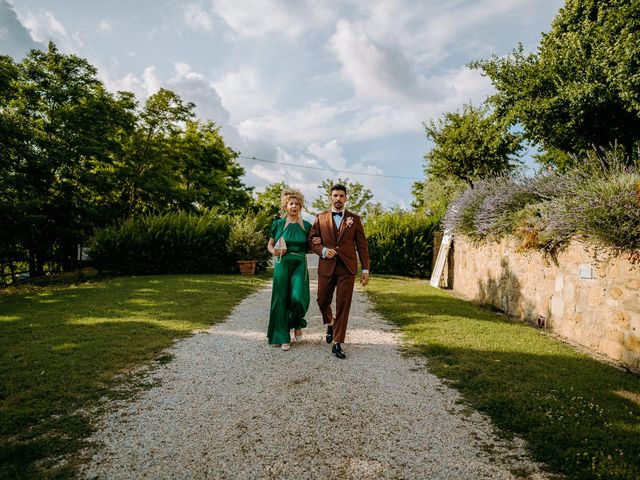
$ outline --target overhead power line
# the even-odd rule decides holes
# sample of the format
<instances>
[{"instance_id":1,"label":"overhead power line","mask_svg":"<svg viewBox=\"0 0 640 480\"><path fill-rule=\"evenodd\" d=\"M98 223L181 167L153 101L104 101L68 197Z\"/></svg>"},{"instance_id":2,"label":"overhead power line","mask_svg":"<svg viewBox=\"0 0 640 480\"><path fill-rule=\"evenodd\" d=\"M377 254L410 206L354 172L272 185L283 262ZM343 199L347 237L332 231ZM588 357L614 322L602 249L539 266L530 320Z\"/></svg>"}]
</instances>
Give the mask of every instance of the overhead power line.
<instances>
[{"instance_id":1,"label":"overhead power line","mask_svg":"<svg viewBox=\"0 0 640 480\"><path fill-rule=\"evenodd\" d=\"M254 156L240 155L237 157L253 161L281 165L292 166L300 168L305 168L315 170L327 171L352 175L362 175L378 177L410 180L419 181L424 180L421 178L381 174L338 170L329 168L317 167L277 161L258 158Z\"/></svg>"}]
</instances>

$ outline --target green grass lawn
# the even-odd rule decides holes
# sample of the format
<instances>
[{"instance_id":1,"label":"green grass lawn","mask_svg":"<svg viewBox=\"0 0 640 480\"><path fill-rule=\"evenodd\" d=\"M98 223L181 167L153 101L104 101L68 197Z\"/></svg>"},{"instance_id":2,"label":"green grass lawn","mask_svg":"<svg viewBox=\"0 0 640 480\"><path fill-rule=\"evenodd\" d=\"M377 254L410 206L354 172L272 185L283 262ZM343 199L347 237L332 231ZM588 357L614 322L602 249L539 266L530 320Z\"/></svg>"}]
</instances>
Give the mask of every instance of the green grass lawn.
<instances>
[{"instance_id":1,"label":"green grass lawn","mask_svg":"<svg viewBox=\"0 0 640 480\"><path fill-rule=\"evenodd\" d=\"M129 394L144 385L136 385L135 375L125 375L137 366L164 359L159 353L179 338L223 320L240 300L265 283L266 274L254 277L231 275L180 275L125 277L79 284L9 289L0 292L0 478L47 478L71 476L75 471L74 461L61 466L58 461L86 445L86 437L92 431L92 417L82 412L98 405L101 398Z\"/></svg>"},{"instance_id":2,"label":"green grass lawn","mask_svg":"<svg viewBox=\"0 0 640 480\"><path fill-rule=\"evenodd\" d=\"M465 403L489 416L506 436L515 433L526 439L532 456L546 465L550 472L565 474L568 478L587 479L640 479L640 376L624 372L594 360L539 330L455 298L450 293L431 288L426 281L398 277L380 276L373 278L366 290L381 314L398 325L407 337L409 350L427 356L430 370L460 392Z\"/></svg>"}]
</instances>

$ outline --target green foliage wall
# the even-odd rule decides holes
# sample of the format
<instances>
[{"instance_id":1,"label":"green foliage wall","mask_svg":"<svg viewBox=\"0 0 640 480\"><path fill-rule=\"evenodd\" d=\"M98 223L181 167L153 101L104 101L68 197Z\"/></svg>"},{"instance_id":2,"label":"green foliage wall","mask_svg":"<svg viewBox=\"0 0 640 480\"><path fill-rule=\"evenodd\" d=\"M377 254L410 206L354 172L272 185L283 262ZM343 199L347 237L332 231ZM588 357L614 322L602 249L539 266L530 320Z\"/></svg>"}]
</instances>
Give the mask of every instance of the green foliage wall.
<instances>
[{"instance_id":1,"label":"green foliage wall","mask_svg":"<svg viewBox=\"0 0 640 480\"><path fill-rule=\"evenodd\" d=\"M397 210L373 214L368 217L365 224L365 230L367 235L372 266L372 271L376 273L397 274L425 277L430 275L433 247L433 235L439 226L439 220L433 216Z\"/></svg>"},{"instance_id":2,"label":"green foliage wall","mask_svg":"<svg viewBox=\"0 0 640 480\"><path fill-rule=\"evenodd\" d=\"M210 212L201 216L184 213L173 213L157 216L149 216L138 219L130 219L118 225L99 230L93 238L91 245L91 260L97 269L113 273L130 274L175 273L224 273L233 271L235 267L235 258L229 255L226 244L231 227L231 218Z\"/></svg>"}]
</instances>

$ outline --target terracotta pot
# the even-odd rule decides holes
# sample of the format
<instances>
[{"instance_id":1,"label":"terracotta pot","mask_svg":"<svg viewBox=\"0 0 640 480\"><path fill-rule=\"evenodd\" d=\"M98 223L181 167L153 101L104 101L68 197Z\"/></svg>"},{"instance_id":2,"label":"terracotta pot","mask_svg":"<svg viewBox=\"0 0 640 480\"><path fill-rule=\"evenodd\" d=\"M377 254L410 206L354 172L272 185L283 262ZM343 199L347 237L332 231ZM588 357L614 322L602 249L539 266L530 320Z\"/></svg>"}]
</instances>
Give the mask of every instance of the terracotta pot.
<instances>
[{"instance_id":1,"label":"terracotta pot","mask_svg":"<svg viewBox=\"0 0 640 480\"><path fill-rule=\"evenodd\" d=\"M241 275L254 275L256 266L256 260L239 260L241 261L237 261Z\"/></svg>"}]
</instances>

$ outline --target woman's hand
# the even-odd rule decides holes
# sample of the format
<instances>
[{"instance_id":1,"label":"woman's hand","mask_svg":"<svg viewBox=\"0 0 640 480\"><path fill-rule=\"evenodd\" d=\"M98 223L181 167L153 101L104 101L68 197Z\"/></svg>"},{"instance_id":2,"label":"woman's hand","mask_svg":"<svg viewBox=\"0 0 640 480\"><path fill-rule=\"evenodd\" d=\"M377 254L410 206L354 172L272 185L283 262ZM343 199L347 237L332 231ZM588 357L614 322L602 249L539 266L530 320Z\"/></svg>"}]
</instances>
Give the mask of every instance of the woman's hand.
<instances>
[{"instance_id":1,"label":"woman's hand","mask_svg":"<svg viewBox=\"0 0 640 480\"><path fill-rule=\"evenodd\" d=\"M273 251L273 255L277 257L282 256L286 253L287 250L285 249L275 249L274 247Z\"/></svg>"}]
</instances>

